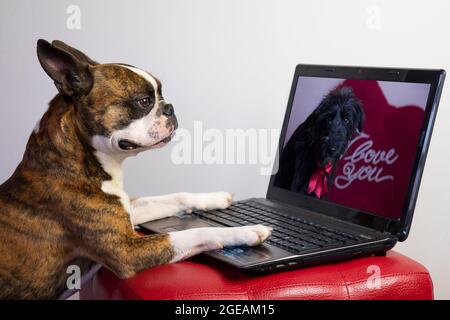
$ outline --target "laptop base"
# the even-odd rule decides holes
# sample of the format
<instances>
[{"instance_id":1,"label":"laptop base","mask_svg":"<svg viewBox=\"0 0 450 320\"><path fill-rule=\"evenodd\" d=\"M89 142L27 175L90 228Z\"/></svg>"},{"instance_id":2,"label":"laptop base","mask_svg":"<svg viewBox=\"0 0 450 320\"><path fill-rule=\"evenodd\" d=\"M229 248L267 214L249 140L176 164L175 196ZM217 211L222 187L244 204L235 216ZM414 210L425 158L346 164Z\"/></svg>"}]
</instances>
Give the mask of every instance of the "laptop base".
<instances>
[{"instance_id":1,"label":"laptop base","mask_svg":"<svg viewBox=\"0 0 450 320\"><path fill-rule=\"evenodd\" d=\"M307 221L315 225L319 225L334 229L346 234L365 235L366 239L362 238L358 241L319 246L319 242L312 237L311 240L316 246L307 247L303 250L292 250L288 246L280 245L268 240L261 245L254 247L230 247L205 253L206 255L247 271L258 272L269 272L284 269L295 268L343 260L363 256L385 252L395 245L396 239L386 234L382 234L365 228L340 221L333 221L334 219L298 208L293 208L265 199L249 199L233 204L232 208L242 208L250 205L265 209L270 213L274 214L278 212L286 216ZM191 215L187 214L182 216L161 219L142 224L142 228L153 232L162 233L178 231L194 228L209 227L229 227L261 223L267 225L265 221L258 221L253 215L251 219L255 222L244 223L222 220L219 215L224 215L229 209L206 212L198 211ZM278 229L275 221L274 232ZM244 211L241 218L246 219Z\"/></svg>"}]
</instances>

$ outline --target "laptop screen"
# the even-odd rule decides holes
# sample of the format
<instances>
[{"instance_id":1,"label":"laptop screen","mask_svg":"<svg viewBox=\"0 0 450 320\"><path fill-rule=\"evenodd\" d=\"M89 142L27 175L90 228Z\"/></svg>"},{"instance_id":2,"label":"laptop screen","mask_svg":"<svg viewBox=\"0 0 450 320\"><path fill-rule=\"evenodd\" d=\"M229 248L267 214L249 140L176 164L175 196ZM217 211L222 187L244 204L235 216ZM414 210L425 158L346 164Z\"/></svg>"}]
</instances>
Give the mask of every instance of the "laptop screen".
<instances>
[{"instance_id":1,"label":"laptop screen","mask_svg":"<svg viewBox=\"0 0 450 320\"><path fill-rule=\"evenodd\" d=\"M274 186L293 192L310 196L365 212L392 219L399 219L403 212L414 165L421 129L425 115L425 109L431 85L427 83L395 82L387 81L339 79L299 76L284 140L281 150L279 167L275 177Z\"/></svg>"}]
</instances>

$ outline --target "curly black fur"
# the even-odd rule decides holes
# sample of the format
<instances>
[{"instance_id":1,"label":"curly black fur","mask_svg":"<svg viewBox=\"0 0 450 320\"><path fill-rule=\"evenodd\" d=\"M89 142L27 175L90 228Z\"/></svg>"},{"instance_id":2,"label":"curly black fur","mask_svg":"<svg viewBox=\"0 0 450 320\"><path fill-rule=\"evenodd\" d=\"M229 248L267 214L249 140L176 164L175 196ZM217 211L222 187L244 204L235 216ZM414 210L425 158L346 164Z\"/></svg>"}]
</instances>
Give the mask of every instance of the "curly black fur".
<instances>
[{"instance_id":1,"label":"curly black fur","mask_svg":"<svg viewBox=\"0 0 450 320\"><path fill-rule=\"evenodd\" d=\"M322 167L329 163L333 165L333 171L336 163L344 154L351 139L362 130L364 118L364 112L361 104L350 87L345 87L332 90L326 95L315 110L311 114L295 131L281 153L279 170L275 180L275 186L293 191L306 193L307 187L312 174L317 168ZM333 174L327 179L330 188Z\"/></svg>"}]
</instances>

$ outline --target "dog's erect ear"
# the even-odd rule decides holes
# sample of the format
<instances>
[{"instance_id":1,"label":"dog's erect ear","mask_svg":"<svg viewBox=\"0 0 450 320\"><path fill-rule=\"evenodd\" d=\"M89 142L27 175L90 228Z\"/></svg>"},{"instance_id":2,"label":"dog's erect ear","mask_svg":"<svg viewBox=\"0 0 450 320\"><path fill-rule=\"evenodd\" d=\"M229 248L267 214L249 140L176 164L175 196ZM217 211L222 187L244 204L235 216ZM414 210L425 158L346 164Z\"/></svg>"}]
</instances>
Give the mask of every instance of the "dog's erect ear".
<instances>
[{"instance_id":1,"label":"dog's erect ear","mask_svg":"<svg viewBox=\"0 0 450 320\"><path fill-rule=\"evenodd\" d=\"M90 58L85 54L77 49L74 48L59 40L56 40L52 41L52 46L63 50L71 54L81 61L85 60L88 64L93 65L97 65L98 63Z\"/></svg>"},{"instance_id":2,"label":"dog's erect ear","mask_svg":"<svg viewBox=\"0 0 450 320\"><path fill-rule=\"evenodd\" d=\"M81 60L72 54L51 44L45 40L39 39L37 43L37 53L39 61L45 71L53 80L56 86L60 92L68 96L72 96L82 94L87 94L90 90L93 83L93 79L89 69L89 63L83 59Z\"/></svg>"}]
</instances>

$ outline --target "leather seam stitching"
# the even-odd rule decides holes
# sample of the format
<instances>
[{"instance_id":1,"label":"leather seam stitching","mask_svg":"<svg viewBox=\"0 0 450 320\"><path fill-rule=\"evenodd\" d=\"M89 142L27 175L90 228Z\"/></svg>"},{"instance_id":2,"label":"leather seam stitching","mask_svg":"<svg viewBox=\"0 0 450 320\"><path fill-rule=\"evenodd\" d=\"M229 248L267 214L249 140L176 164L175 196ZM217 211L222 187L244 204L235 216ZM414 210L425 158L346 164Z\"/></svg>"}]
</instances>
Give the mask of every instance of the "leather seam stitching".
<instances>
[{"instance_id":1,"label":"leather seam stitching","mask_svg":"<svg viewBox=\"0 0 450 320\"><path fill-rule=\"evenodd\" d=\"M345 284L345 287L347 295L348 300L350 300L350 295L348 285L349 284L341 271L341 270L338 269L338 271L341 277Z\"/></svg>"}]
</instances>

